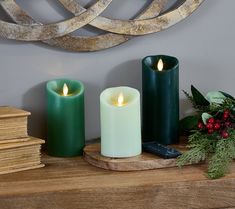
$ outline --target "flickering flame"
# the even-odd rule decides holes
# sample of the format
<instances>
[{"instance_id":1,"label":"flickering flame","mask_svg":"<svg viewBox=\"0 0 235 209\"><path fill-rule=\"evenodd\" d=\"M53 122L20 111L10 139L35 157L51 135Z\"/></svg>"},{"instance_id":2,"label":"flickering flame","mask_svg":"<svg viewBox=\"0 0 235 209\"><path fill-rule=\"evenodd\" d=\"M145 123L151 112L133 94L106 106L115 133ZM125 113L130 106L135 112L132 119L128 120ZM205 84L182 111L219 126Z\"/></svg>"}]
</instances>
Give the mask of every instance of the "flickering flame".
<instances>
[{"instance_id":1,"label":"flickering flame","mask_svg":"<svg viewBox=\"0 0 235 209\"><path fill-rule=\"evenodd\" d=\"M123 106L124 102L124 97L123 93L120 93L117 100L117 105L119 106Z\"/></svg>"},{"instance_id":2,"label":"flickering flame","mask_svg":"<svg viewBox=\"0 0 235 209\"><path fill-rule=\"evenodd\" d=\"M68 87L66 83L64 83L63 90L63 96L67 96L69 91Z\"/></svg>"},{"instance_id":3,"label":"flickering flame","mask_svg":"<svg viewBox=\"0 0 235 209\"><path fill-rule=\"evenodd\" d=\"M163 65L163 60L161 58L158 62L157 66L158 70L158 71L162 71L163 69L164 63Z\"/></svg>"}]
</instances>

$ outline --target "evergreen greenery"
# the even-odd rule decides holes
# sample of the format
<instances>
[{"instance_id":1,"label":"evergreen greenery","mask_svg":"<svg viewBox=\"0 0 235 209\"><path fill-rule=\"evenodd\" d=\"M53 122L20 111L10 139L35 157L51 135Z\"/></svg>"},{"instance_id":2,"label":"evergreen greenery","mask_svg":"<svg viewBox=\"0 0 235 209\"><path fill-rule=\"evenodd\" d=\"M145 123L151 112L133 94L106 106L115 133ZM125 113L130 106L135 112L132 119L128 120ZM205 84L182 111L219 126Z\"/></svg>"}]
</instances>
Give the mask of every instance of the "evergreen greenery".
<instances>
[{"instance_id":1,"label":"evergreen greenery","mask_svg":"<svg viewBox=\"0 0 235 209\"><path fill-rule=\"evenodd\" d=\"M188 146L189 150L182 154L177 160L177 165L181 167L187 164L191 164L206 161L208 164L208 170L207 174L208 178L213 179L219 178L224 176L229 170L231 163L235 158L235 100L231 95L221 92L225 97L225 98L221 104L205 102L206 98L194 87L190 88L193 91L192 96L188 93L184 91L185 95L192 103L193 107L197 109L197 115L189 116L181 120L181 127L184 131L186 130L190 131L190 133L187 148ZM203 125L201 115L206 113L212 116L212 120ZM197 98L195 101L195 97L204 97L204 98ZM213 102L213 97L209 99ZM197 129L196 122L199 124Z\"/></svg>"}]
</instances>

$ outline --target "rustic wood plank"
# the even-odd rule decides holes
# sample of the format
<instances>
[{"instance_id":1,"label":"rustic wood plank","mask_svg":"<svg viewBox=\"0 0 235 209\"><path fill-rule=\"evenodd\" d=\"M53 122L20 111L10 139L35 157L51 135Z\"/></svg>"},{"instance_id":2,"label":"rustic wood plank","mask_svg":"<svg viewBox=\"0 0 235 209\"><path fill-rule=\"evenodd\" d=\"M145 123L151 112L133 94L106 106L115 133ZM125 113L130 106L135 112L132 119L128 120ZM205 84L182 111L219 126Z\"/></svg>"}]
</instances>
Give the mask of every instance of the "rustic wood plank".
<instances>
[{"instance_id":1,"label":"rustic wood plank","mask_svg":"<svg viewBox=\"0 0 235 209\"><path fill-rule=\"evenodd\" d=\"M164 159L152 154L143 152L141 155L129 158L110 158L102 156L100 152L101 148L100 147L100 143L96 143L98 144L93 144L87 145L84 149L84 159L89 163L94 166L105 169L117 171L132 171L156 169L174 167L176 167L176 159ZM174 147L180 151L183 152L186 150L185 145L179 144L181 145L175 145Z\"/></svg>"},{"instance_id":2,"label":"rustic wood plank","mask_svg":"<svg viewBox=\"0 0 235 209\"><path fill-rule=\"evenodd\" d=\"M42 164L39 164L38 162L33 162L35 163L30 163L20 164L17 166L13 166L8 168L7 170L1 171L0 172L1 175L6 174L20 172L24 171L29 170L35 169L42 168L46 165Z\"/></svg>"},{"instance_id":3,"label":"rustic wood plank","mask_svg":"<svg viewBox=\"0 0 235 209\"><path fill-rule=\"evenodd\" d=\"M46 168L41 169L21 172L21 173L2 175L0 179L0 195L1 209L5 209L12 208L16 209L27 208L47 208L86 209L90 208L103 209L110 208L121 209L146 209L156 208L167 209L172 208L176 209L223 208L230 208L235 207L235 162L231 167L231 173L225 177L220 179L211 181L206 178L204 174L206 167L202 165L192 166L187 166L182 169L174 168L133 172L119 172L109 171L91 166L80 157L74 158L55 158L44 156L42 161L46 164Z\"/></svg>"}]
</instances>

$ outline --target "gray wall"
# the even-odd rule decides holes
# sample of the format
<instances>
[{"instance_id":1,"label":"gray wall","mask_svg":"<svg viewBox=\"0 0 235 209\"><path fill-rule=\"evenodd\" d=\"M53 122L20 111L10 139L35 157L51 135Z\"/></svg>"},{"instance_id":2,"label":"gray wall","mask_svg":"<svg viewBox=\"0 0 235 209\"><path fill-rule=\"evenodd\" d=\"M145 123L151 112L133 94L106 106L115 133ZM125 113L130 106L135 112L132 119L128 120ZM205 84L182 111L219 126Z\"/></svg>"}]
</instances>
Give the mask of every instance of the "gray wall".
<instances>
[{"instance_id":1,"label":"gray wall","mask_svg":"<svg viewBox=\"0 0 235 209\"><path fill-rule=\"evenodd\" d=\"M180 89L189 90L191 84L193 84L205 92L218 89L226 91L232 94L235 94L234 82L235 78L235 67L234 63L235 57L235 39L234 14L235 0L206 0L200 8L190 17L178 24L165 31L143 37L136 38L121 46L103 51L92 53L73 53L51 48L41 44L25 43L0 39L0 105L9 105L23 108L32 112L30 120L30 134L37 136L45 136L45 84L47 80L63 77L69 78L78 79L84 82L86 87L86 129L87 139L100 136L99 119L99 95L102 90L108 87L113 86L126 85L141 89L141 59L147 55L156 54L168 54L178 57L180 61ZM31 15L43 22L56 21L68 16L68 13L63 13L60 7L54 7L51 0L32 0L28 1L18 0L19 4L29 11ZM115 0L106 14L110 16L120 17L126 13L125 17L131 17L143 4L143 0ZM190 106L181 93L181 116L186 115ZM83 30L78 33L88 33ZM93 32L88 29L89 33Z\"/></svg>"}]
</instances>

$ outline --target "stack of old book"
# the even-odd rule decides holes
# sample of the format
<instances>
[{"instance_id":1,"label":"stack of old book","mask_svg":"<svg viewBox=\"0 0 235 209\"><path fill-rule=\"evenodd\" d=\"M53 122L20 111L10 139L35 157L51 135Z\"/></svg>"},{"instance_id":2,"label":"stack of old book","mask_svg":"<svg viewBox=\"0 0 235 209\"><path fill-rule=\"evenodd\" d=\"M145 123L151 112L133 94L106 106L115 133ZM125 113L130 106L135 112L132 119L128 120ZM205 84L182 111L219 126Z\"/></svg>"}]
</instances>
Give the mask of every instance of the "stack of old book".
<instances>
[{"instance_id":1,"label":"stack of old book","mask_svg":"<svg viewBox=\"0 0 235 209\"><path fill-rule=\"evenodd\" d=\"M41 145L46 141L28 136L27 131L27 120L30 113L22 110L10 107L0 107L0 174L10 173L15 172L37 168L45 166L41 162Z\"/></svg>"}]
</instances>

